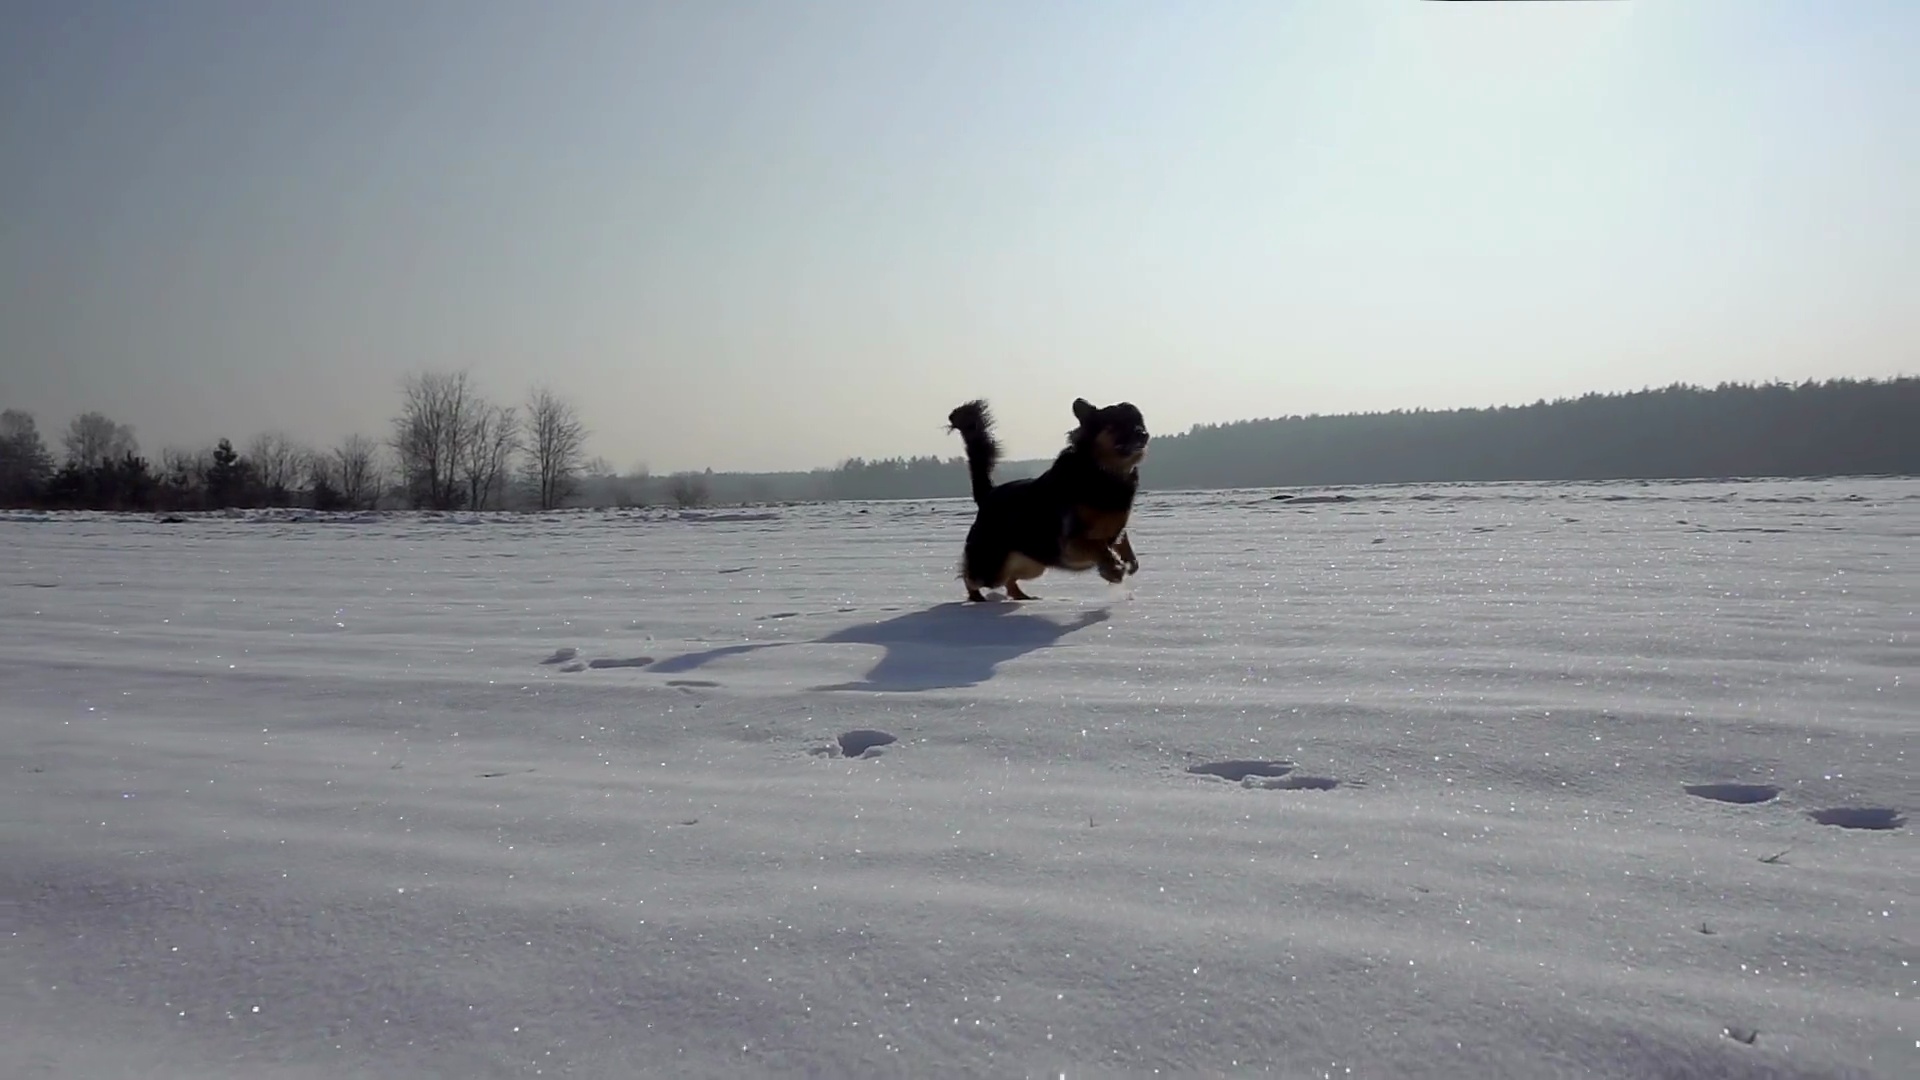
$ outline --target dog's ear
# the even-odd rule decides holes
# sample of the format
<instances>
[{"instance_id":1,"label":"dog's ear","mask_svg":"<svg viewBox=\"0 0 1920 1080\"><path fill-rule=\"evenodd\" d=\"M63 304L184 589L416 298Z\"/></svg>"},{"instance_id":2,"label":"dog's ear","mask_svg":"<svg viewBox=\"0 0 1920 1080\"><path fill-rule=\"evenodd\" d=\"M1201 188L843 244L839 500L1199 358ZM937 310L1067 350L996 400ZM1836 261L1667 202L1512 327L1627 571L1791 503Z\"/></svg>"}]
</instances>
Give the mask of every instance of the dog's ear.
<instances>
[{"instance_id":1,"label":"dog's ear","mask_svg":"<svg viewBox=\"0 0 1920 1080\"><path fill-rule=\"evenodd\" d=\"M1075 417L1082 424L1088 423L1098 410L1084 398L1076 398L1072 406Z\"/></svg>"}]
</instances>

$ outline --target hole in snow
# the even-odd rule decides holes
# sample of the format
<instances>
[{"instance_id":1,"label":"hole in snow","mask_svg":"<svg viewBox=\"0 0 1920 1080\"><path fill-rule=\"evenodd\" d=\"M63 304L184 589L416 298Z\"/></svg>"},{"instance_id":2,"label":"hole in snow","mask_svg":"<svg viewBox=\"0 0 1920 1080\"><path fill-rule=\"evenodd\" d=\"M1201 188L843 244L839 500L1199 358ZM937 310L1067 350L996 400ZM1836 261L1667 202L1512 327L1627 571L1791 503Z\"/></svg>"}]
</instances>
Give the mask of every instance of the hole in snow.
<instances>
[{"instance_id":1,"label":"hole in snow","mask_svg":"<svg viewBox=\"0 0 1920 1080\"><path fill-rule=\"evenodd\" d=\"M1907 822L1905 816L1892 808L1852 807L1841 807L1810 811L1808 815L1812 820L1824 825L1853 829L1888 830L1900 828Z\"/></svg>"},{"instance_id":2,"label":"hole in snow","mask_svg":"<svg viewBox=\"0 0 1920 1080\"><path fill-rule=\"evenodd\" d=\"M1194 774L1218 776L1233 781L1240 781L1250 776L1271 777L1281 777L1292 771L1294 766L1291 762L1276 760L1232 760L1206 763L1189 766L1186 771Z\"/></svg>"},{"instance_id":3,"label":"hole in snow","mask_svg":"<svg viewBox=\"0 0 1920 1080\"><path fill-rule=\"evenodd\" d=\"M897 741L895 736L887 732L870 729L856 729L842 734L837 738L843 754L848 757L859 757L872 748L889 744Z\"/></svg>"},{"instance_id":4,"label":"hole in snow","mask_svg":"<svg viewBox=\"0 0 1920 1080\"><path fill-rule=\"evenodd\" d=\"M1773 785L1757 784L1721 783L1688 785L1685 790L1688 794L1705 799L1736 804L1756 804L1771 801L1780 794L1781 789Z\"/></svg>"}]
</instances>

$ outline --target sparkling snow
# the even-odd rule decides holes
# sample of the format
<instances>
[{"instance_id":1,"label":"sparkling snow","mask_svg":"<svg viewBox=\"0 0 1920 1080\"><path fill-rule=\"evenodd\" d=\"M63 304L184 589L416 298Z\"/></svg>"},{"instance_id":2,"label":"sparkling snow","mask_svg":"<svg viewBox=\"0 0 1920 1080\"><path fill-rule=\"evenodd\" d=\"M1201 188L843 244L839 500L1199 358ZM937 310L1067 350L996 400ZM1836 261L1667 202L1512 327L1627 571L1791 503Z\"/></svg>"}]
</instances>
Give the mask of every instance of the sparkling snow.
<instances>
[{"instance_id":1,"label":"sparkling snow","mask_svg":"<svg viewBox=\"0 0 1920 1080\"><path fill-rule=\"evenodd\" d=\"M1291 1076L1906 1077L1920 1076L1920 843L1906 819L1920 801L1920 480L1467 485L1146 495L1133 530L1143 570L1123 587L1055 572L1032 584L1038 602L965 605L953 571L971 506L958 501L536 515L0 515L0 1036L9 1075L210 1077L1275 1074Z\"/></svg>"}]
</instances>

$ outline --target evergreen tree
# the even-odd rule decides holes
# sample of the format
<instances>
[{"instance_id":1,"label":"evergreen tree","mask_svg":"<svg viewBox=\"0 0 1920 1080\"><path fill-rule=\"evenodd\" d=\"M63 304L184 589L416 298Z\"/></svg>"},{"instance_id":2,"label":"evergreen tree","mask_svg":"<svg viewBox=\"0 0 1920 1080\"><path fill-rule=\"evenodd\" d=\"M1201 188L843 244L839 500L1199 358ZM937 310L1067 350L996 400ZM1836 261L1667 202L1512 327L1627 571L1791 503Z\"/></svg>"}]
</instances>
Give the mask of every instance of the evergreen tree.
<instances>
[{"instance_id":1,"label":"evergreen tree","mask_svg":"<svg viewBox=\"0 0 1920 1080\"><path fill-rule=\"evenodd\" d=\"M31 413L11 409L0 413L0 505L15 506L29 505L41 496L54 473L53 460L41 436Z\"/></svg>"},{"instance_id":2,"label":"evergreen tree","mask_svg":"<svg viewBox=\"0 0 1920 1080\"><path fill-rule=\"evenodd\" d=\"M245 503L251 483L250 469L234 448L230 440L222 437L213 453L213 463L207 474L206 493L208 507L218 509L226 509Z\"/></svg>"}]
</instances>

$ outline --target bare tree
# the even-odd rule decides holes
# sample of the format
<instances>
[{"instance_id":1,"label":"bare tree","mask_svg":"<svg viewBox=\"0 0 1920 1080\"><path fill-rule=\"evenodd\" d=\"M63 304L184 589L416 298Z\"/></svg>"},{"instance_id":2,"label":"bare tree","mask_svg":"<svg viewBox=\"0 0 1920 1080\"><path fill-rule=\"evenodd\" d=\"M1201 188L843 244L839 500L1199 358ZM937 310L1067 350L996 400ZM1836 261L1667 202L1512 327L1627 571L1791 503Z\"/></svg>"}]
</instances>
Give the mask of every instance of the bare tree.
<instances>
[{"instance_id":1,"label":"bare tree","mask_svg":"<svg viewBox=\"0 0 1920 1080\"><path fill-rule=\"evenodd\" d=\"M381 485L381 473L377 443L361 435L352 435L332 451L328 467L330 481L338 490L346 506L356 509L373 509L377 501Z\"/></svg>"},{"instance_id":2,"label":"bare tree","mask_svg":"<svg viewBox=\"0 0 1920 1080\"><path fill-rule=\"evenodd\" d=\"M276 497L283 498L306 478L309 462L309 453L283 433L275 431L258 434L248 445L245 456L250 461L261 484Z\"/></svg>"},{"instance_id":3,"label":"bare tree","mask_svg":"<svg viewBox=\"0 0 1920 1080\"><path fill-rule=\"evenodd\" d=\"M73 418L63 439L68 461L80 467L91 468L138 453L138 445L131 427L116 423L101 413L88 412Z\"/></svg>"},{"instance_id":4,"label":"bare tree","mask_svg":"<svg viewBox=\"0 0 1920 1080\"><path fill-rule=\"evenodd\" d=\"M197 479L203 476L206 469L212 462L207 451L173 446L162 448L160 459L160 469L163 475L182 475Z\"/></svg>"},{"instance_id":5,"label":"bare tree","mask_svg":"<svg viewBox=\"0 0 1920 1080\"><path fill-rule=\"evenodd\" d=\"M668 488L670 496L679 507L684 508L702 505L708 500L710 493L706 477L699 473L684 472L673 475L670 479Z\"/></svg>"},{"instance_id":6,"label":"bare tree","mask_svg":"<svg viewBox=\"0 0 1920 1080\"><path fill-rule=\"evenodd\" d=\"M519 425L517 411L511 406L498 406L482 402L471 413L471 423L464 441L464 451L457 461L466 489L468 509L487 510L500 495L511 472L512 457L519 447Z\"/></svg>"},{"instance_id":7,"label":"bare tree","mask_svg":"<svg viewBox=\"0 0 1920 1080\"><path fill-rule=\"evenodd\" d=\"M212 458L209 451L177 447L167 447L162 449L160 457L160 480L178 496L205 486L208 474L212 466Z\"/></svg>"},{"instance_id":8,"label":"bare tree","mask_svg":"<svg viewBox=\"0 0 1920 1080\"><path fill-rule=\"evenodd\" d=\"M36 420L31 412L15 409L7 409L0 413L0 440L9 440L30 439L36 441L41 441Z\"/></svg>"},{"instance_id":9,"label":"bare tree","mask_svg":"<svg viewBox=\"0 0 1920 1080\"><path fill-rule=\"evenodd\" d=\"M415 506L443 510L457 508L467 493L460 479L460 465L466 454L474 426L473 416L484 409L467 371L450 373L420 373L405 378L401 414L394 421L393 447L407 496Z\"/></svg>"},{"instance_id":10,"label":"bare tree","mask_svg":"<svg viewBox=\"0 0 1920 1080\"><path fill-rule=\"evenodd\" d=\"M613 477L615 487L622 504L626 506L648 506L654 484L649 462L640 459L631 467L626 474ZM613 470L609 468L608 473L612 474Z\"/></svg>"},{"instance_id":11,"label":"bare tree","mask_svg":"<svg viewBox=\"0 0 1920 1080\"><path fill-rule=\"evenodd\" d=\"M552 510L574 493L583 462L586 430L573 405L553 394L547 387L533 390L527 405L526 475L536 490L540 510Z\"/></svg>"}]
</instances>

